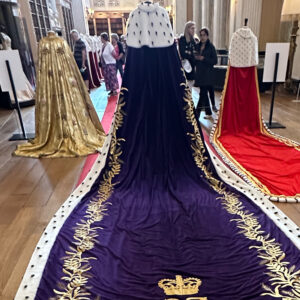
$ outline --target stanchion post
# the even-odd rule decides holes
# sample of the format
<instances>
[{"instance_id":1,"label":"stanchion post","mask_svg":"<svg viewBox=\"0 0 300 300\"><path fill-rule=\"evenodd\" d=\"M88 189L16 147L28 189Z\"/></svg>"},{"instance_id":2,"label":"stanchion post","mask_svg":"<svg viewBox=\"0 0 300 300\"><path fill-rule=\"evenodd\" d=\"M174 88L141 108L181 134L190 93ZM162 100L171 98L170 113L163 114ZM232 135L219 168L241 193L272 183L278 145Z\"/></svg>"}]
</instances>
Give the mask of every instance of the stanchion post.
<instances>
[{"instance_id":1,"label":"stanchion post","mask_svg":"<svg viewBox=\"0 0 300 300\"><path fill-rule=\"evenodd\" d=\"M278 67L279 57L279 53L276 53L275 62L274 74L273 78L272 91L272 95L270 111L269 120L269 126L272 126L272 121L274 105L275 97L276 85L277 77Z\"/></svg>"},{"instance_id":2,"label":"stanchion post","mask_svg":"<svg viewBox=\"0 0 300 300\"><path fill-rule=\"evenodd\" d=\"M273 114L275 98L276 86L278 69L279 59L279 53L276 53L275 59L275 63L273 79L272 90L272 94L270 110L269 121L267 124L268 128L285 128L285 126L281 125L282 124L276 122L272 123Z\"/></svg>"},{"instance_id":3,"label":"stanchion post","mask_svg":"<svg viewBox=\"0 0 300 300\"><path fill-rule=\"evenodd\" d=\"M5 60L8 72L11 85L13 92L13 93L15 100L16 107L19 119L20 122L23 135L23 137L26 141L27 138L23 122L20 107L19 102L17 98L17 95L14 82L13 79L11 70L9 61L7 60Z\"/></svg>"}]
</instances>

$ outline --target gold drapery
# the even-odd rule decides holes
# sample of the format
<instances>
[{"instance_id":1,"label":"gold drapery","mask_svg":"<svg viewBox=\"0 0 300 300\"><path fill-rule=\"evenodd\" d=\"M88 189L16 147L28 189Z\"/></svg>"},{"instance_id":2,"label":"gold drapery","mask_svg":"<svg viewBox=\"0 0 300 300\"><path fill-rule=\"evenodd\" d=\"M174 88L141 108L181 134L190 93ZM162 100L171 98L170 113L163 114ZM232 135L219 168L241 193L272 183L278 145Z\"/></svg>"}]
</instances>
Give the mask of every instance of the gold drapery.
<instances>
[{"instance_id":1,"label":"gold drapery","mask_svg":"<svg viewBox=\"0 0 300 300\"><path fill-rule=\"evenodd\" d=\"M19 156L36 157L70 157L83 156L93 153L103 145L105 137L104 131L96 113L81 75L68 44L62 39L56 36L55 33L50 32L47 37L43 38L39 44L39 53L36 96L35 121L36 137L27 143L18 146L14 154Z\"/></svg>"}]
</instances>

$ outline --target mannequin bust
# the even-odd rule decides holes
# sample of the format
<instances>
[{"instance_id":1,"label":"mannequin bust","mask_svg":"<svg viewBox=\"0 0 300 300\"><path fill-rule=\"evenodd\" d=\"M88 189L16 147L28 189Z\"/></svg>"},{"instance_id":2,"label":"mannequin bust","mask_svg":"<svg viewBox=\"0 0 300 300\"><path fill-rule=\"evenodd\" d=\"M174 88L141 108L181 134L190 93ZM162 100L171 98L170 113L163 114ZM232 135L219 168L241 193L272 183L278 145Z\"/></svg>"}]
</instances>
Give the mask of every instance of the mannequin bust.
<instances>
[{"instance_id":1,"label":"mannequin bust","mask_svg":"<svg viewBox=\"0 0 300 300\"><path fill-rule=\"evenodd\" d=\"M162 7L157 3L153 3L149 1L146 1L139 4L137 8L130 14L128 23L127 28L127 45L131 47L138 48L145 46L152 47L167 47L173 45L174 41L174 36L170 22L168 12Z\"/></svg>"},{"instance_id":2,"label":"mannequin bust","mask_svg":"<svg viewBox=\"0 0 300 300\"><path fill-rule=\"evenodd\" d=\"M232 36L229 48L229 55L230 65L233 67L245 67L256 66L258 63L258 45L257 38L248 26L243 26L236 31ZM245 20L245 24L247 24L246 22Z\"/></svg>"},{"instance_id":3,"label":"mannequin bust","mask_svg":"<svg viewBox=\"0 0 300 300\"><path fill-rule=\"evenodd\" d=\"M47 32L47 36L50 37L55 37L58 35L53 31L51 30Z\"/></svg>"},{"instance_id":4,"label":"mannequin bust","mask_svg":"<svg viewBox=\"0 0 300 300\"><path fill-rule=\"evenodd\" d=\"M104 144L105 134L89 96L88 92L81 74L73 56L71 49L65 40L56 35L55 31L48 31L46 37L40 40L39 45L38 62L37 87L37 94L35 112L36 137L30 143L19 145L15 153L17 155L31 157L73 157L85 155L96 152L95 151Z\"/></svg>"},{"instance_id":5,"label":"mannequin bust","mask_svg":"<svg viewBox=\"0 0 300 300\"><path fill-rule=\"evenodd\" d=\"M9 50L13 49L11 47L11 38L6 34L6 30L5 26L1 25L0 28L0 38L2 45L2 50Z\"/></svg>"}]
</instances>

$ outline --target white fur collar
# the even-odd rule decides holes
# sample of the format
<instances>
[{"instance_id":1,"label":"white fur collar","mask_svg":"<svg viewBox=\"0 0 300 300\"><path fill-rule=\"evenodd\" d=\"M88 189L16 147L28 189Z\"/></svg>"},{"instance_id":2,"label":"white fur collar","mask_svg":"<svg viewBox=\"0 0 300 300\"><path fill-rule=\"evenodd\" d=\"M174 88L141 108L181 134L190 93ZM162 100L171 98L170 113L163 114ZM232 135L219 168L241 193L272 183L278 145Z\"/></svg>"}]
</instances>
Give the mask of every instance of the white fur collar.
<instances>
[{"instance_id":1,"label":"white fur collar","mask_svg":"<svg viewBox=\"0 0 300 300\"><path fill-rule=\"evenodd\" d=\"M159 4L157 3L152 4L154 3L152 3L150 4L143 2L139 4L138 7L139 10L147 12L154 12L159 6Z\"/></svg>"},{"instance_id":2,"label":"white fur collar","mask_svg":"<svg viewBox=\"0 0 300 300\"><path fill-rule=\"evenodd\" d=\"M159 6L157 3L151 4L141 3L130 15L127 27L127 33L126 35L127 45L131 47L138 48L143 46L147 46L151 48L155 48L166 47L171 46L174 42L174 36L170 22L168 12L164 8Z\"/></svg>"}]
</instances>

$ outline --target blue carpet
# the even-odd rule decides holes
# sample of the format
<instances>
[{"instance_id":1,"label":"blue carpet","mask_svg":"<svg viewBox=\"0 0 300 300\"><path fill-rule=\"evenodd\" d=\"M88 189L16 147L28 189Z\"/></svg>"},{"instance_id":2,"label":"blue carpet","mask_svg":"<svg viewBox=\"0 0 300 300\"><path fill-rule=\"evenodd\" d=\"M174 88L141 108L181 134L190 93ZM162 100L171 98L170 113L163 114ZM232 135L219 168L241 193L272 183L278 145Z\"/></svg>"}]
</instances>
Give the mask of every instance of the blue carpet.
<instances>
[{"instance_id":1,"label":"blue carpet","mask_svg":"<svg viewBox=\"0 0 300 300\"><path fill-rule=\"evenodd\" d=\"M103 82L101 86L101 87L98 88L91 91L90 96L95 109L100 121L102 120L107 104L108 100L108 93L105 88L105 84Z\"/></svg>"},{"instance_id":2,"label":"blue carpet","mask_svg":"<svg viewBox=\"0 0 300 300\"><path fill-rule=\"evenodd\" d=\"M90 96L93 104L98 115L100 122L102 119L107 105L108 99L108 93L105 88L105 84L103 83L102 82L102 86L98 88L91 91ZM194 104L196 107L199 98L199 94L193 88L192 92L192 96Z\"/></svg>"},{"instance_id":3,"label":"blue carpet","mask_svg":"<svg viewBox=\"0 0 300 300\"><path fill-rule=\"evenodd\" d=\"M195 108L196 107L199 99L199 93L193 89L192 90L192 97L194 104Z\"/></svg>"}]
</instances>

